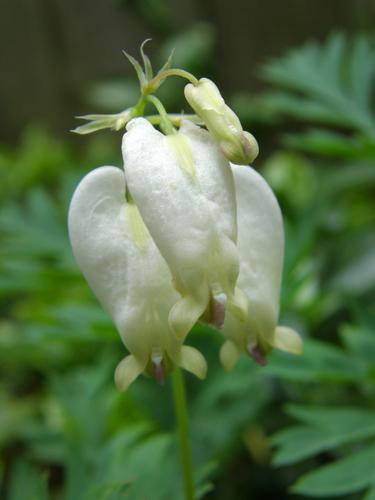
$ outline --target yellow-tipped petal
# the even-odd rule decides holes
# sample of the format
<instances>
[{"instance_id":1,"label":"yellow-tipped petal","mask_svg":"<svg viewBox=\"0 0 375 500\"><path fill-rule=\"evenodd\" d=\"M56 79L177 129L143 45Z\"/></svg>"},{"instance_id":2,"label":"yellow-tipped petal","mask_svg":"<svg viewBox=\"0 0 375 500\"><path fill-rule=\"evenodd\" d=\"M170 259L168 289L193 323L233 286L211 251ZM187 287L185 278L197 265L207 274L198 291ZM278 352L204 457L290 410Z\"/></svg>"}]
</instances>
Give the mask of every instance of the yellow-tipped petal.
<instances>
[{"instance_id":1,"label":"yellow-tipped petal","mask_svg":"<svg viewBox=\"0 0 375 500\"><path fill-rule=\"evenodd\" d=\"M207 364L205 359L203 355L196 349L190 346L182 346L178 358L174 361L177 365L193 374L200 379L205 379L207 372Z\"/></svg>"},{"instance_id":2,"label":"yellow-tipped petal","mask_svg":"<svg viewBox=\"0 0 375 500\"><path fill-rule=\"evenodd\" d=\"M133 381L145 370L146 363L142 364L132 355L128 355L119 363L115 371L115 382L117 387L119 391L125 392Z\"/></svg>"},{"instance_id":3,"label":"yellow-tipped petal","mask_svg":"<svg viewBox=\"0 0 375 500\"><path fill-rule=\"evenodd\" d=\"M166 140L175 153L179 166L189 175L192 177L195 175L195 166L193 158L191 149L186 137L181 134L175 134L166 137Z\"/></svg>"},{"instance_id":4,"label":"yellow-tipped petal","mask_svg":"<svg viewBox=\"0 0 375 500\"><path fill-rule=\"evenodd\" d=\"M276 326L275 334L273 342L273 346L281 350L295 354L301 354L303 350L303 345L302 340L299 334L294 330L288 327L282 326Z\"/></svg>"},{"instance_id":5,"label":"yellow-tipped petal","mask_svg":"<svg viewBox=\"0 0 375 500\"><path fill-rule=\"evenodd\" d=\"M169 319L169 324L172 331L176 336L178 340L183 340L194 325L199 317L204 313L207 303L209 299L207 290L207 299L195 300L195 298L189 295L186 295L176 302L170 311L168 321Z\"/></svg>"},{"instance_id":6,"label":"yellow-tipped petal","mask_svg":"<svg viewBox=\"0 0 375 500\"><path fill-rule=\"evenodd\" d=\"M225 370L229 371L233 369L238 360L240 356L240 351L234 342L228 340L225 341L220 350L220 360Z\"/></svg>"}]
</instances>

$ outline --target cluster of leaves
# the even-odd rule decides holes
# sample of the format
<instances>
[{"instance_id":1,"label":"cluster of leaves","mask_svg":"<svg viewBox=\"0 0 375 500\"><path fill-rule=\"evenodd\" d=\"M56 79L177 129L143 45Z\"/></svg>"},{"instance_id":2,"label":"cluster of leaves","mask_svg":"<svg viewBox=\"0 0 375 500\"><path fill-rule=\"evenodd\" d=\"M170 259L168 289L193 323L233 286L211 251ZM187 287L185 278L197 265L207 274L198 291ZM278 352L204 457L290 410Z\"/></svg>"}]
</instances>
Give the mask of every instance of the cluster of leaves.
<instances>
[{"instance_id":1,"label":"cluster of leaves","mask_svg":"<svg viewBox=\"0 0 375 500\"><path fill-rule=\"evenodd\" d=\"M206 354L211 369L205 383L187 377L196 483L199 498L232 499L259 497L286 499L285 489L293 482L293 493L308 496L342 496L366 490L367 500L375 497L375 482L372 465L375 454L375 409L372 402L375 390L375 315L371 309L375 293L375 240L371 226L374 222L375 151L372 145L375 123L370 104L375 50L364 38L355 39L349 52L343 36L334 36L325 45L304 47L266 65L263 75L279 89L259 98L256 107L271 132L275 123L287 123L293 130L281 139L283 148L258 166L276 191L285 215L287 249L282 301L282 323L292 325L305 335L305 354L298 358L274 352L266 369L259 369L244 358L230 375L223 372L217 360L221 336L202 326L193 329L190 342ZM89 291L72 258L65 225L68 202L80 176L98 164L121 164L113 154L117 149L97 135L82 153L75 152L35 128L27 130L17 149L0 148L1 199L0 230L0 308L0 403L0 496L14 500L29 498L100 499L181 498L180 473L169 382L162 389L143 377L124 395L116 392L112 379L115 365L126 354L114 328ZM206 63L198 54L206 54L213 37L202 25L170 41L162 48L162 60L173 42L184 56L186 38L196 41L190 61ZM116 99L116 87L106 84L91 90L91 99L104 102ZM271 445L276 446L272 469L267 465ZM176 60L187 69L194 70L187 62Z\"/></svg>"},{"instance_id":2,"label":"cluster of leaves","mask_svg":"<svg viewBox=\"0 0 375 500\"><path fill-rule=\"evenodd\" d=\"M287 226L289 235L284 300L287 309L300 312L312 339L307 341L304 356L291 363L277 360L270 368L271 372L295 380L304 392L285 412L298 423L275 434L272 441L277 448L272 461L275 466L293 466L293 475L299 477L291 489L294 493L316 497L344 496L367 490L366 500L375 498L375 479L372 466L375 452L375 409L373 403L375 391L375 315L373 309L375 293L375 241L373 229L375 221L375 117L372 104L375 72L375 46L369 39L358 37L349 43L342 34L334 34L323 45L309 44L265 65L262 70L263 77L278 89L261 96L258 103L270 121L287 123L292 130L280 137L286 150L269 159L264 171L291 216Z\"/></svg>"}]
</instances>

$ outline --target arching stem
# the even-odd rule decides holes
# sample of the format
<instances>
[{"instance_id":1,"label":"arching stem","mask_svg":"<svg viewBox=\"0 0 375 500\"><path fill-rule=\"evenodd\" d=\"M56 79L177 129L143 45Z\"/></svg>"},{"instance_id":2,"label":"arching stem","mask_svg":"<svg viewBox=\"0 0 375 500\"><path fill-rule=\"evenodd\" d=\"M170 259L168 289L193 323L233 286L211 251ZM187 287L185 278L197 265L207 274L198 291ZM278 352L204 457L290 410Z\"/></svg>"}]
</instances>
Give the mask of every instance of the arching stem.
<instances>
[{"instance_id":1,"label":"arching stem","mask_svg":"<svg viewBox=\"0 0 375 500\"><path fill-rule=\"evenodd\" d=\"M198 85L198 80L195 76L188 72L184 70L178 69L169 69L161 72L148 82L143 89L143 92L146 94L151 93L159 87L162 81L166 78L170 76L176 76L181 77L188 80L194 85Z\"/></svg>"},{"instance_id":2,"label":"arching stem","mask_svg":"<svg viewBox=\"0 0 375 500\"><path fill-rule=\"evenodd\" d=\"M181 464L182 468L184 489L185 495L185 500L194 500L194 491L193 472L191 451L189 438L188 421L188 417L185 386L182 372L177 366L172 375L173 396L174 400L175 412L180 451Z\"/></svg>"},{"instance_id":3,"label":"arching stem","mask_svg":"<svg viewBox=\"0 0 375 500\"><path fill-rule=\"evenodd\" d=\"M176 132L161 101L156 97L152 95L148 95L147 97L147 101L148 101L154 105L158 112L161 118L160 125L163 130L165 134L170 135L177 133Z\"/></svg>"},{"instance_id":4,"label":"arching stem","mask_svg":"<svg viewBox=\"0 0 375 500\"><path fill-rule=\"evenodd\" d=\"M184 120L190 121L198 125L203 125L201 118L194 114L167 113L168 118L172 125L176 127L181 127L181 121ZM161 118L159 114L155 115L146 115L143 117L151 123L158 126L161 122Z\"/></svg>"}]
</instances>

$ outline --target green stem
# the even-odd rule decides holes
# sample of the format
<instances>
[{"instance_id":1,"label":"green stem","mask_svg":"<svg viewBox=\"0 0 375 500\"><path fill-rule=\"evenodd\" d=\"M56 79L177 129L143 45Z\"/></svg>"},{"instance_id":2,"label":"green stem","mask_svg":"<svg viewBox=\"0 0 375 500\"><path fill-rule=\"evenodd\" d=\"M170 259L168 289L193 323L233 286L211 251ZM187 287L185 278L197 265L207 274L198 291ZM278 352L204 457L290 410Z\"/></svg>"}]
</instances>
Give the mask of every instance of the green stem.
<instances>
[{"instance_id":1,"label":"green stem","mask_svg":"<svg viewBox=\"0 0 375 500\"><path fill-rule=\"evenodd\" d=\"M199 82L197 78L193 75L185 70L178 69L174 69L174 68L163 71L155 76L152 80L150 80L144 88L143 92L147 94L152 92L159 87L161 81L170 76L176 76L184 78L191 82L193 85L197 85Z\"/></svg>"},{"instance_id":2,"label":"green stem","mask_svg":"<svg viewBox=\"0 0 375 500\"><path fill-rule=\"evenodd\" d=\"M146 104L146 100L147 100L145 95L141 95L137 103L134 107L132 113L132 117L136 117L143 116L144 110Z\"/></svg>"},{"instance_id":3,"label":"green stem","mask_svg":"<svg viewBox=\"0 0 375 500\"><path fill-rule=\"evenodd\" d=\"M171 135L177 132L174 129L172 124L164 107L160 100L156 97L152 95L148 95L146 99L155 106L161 118L160 125L167 136L168 135Z\"/></svg>"},{"instance_id":4,"label":"green stem","mask_svg":"<svg viewBox=\"0 0 375 500\"><path fill-rule=\"evenodd\" d=\"M203 124L201 118L194 114L167 113L168 118L172 125L177 127L181 127L181 120L187 120L199 125ZM159 114L157 115L146 115L143 117L151 123L157 125L161 123L161 118Z\"/></svg>"},{"instance_id":5,"label":"green stem","mask_svg":"<svg viewBox=\"0 0 375 500\"><path fill-rule=\"evenodd\" d=\"M186 395L183 375L180 368L176 367L172 375L173 394L177 427L180 449L180 454L183 476L183 480L185 495L185 500L194 500L194 488L192 462L188 428L188 417Z\"/></svg>"}]
</instances>

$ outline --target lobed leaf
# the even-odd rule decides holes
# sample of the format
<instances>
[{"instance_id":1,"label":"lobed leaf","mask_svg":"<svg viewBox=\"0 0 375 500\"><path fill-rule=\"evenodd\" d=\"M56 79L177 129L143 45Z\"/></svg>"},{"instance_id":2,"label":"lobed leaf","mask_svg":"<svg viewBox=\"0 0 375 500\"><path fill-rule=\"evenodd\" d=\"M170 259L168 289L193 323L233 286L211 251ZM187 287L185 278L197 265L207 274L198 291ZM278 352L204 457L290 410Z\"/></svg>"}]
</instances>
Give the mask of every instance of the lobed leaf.
<instances>
[{"instance_id":1,"label":"lobed leaf","mask_svg":"<svg viewBox=\"0 0 375 500\"><path fill-rule=\"evenodd\" d=\"M332 464L321 467L309 473L302 476L292 488L293 493L316 497L327 496L340 496L360 491L369 486L373 485L375 482L374 465L375 461L375 446L373 445L343 458Z\"/></svg>"}]
</instances>

